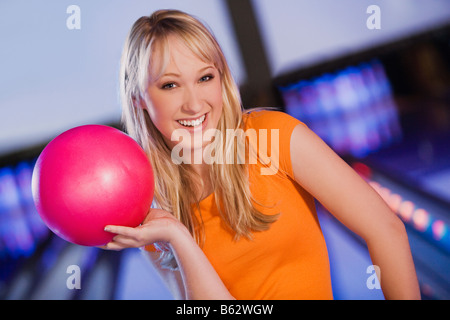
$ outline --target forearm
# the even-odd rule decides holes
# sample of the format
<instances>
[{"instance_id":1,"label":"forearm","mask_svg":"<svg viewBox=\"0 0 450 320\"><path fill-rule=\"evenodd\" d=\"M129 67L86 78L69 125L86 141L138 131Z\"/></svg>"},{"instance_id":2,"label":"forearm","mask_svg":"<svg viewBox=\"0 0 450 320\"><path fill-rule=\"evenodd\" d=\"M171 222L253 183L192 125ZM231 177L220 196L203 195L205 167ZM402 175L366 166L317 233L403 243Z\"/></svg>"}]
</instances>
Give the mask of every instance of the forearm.
<instances>
[{"instance_id":1,"label":"forearm","mask_svg":"<svg viewBox=\"0 0 450 320\"><path fill-rule=\"evenodd\" d=\"M401 222L400 223L383 230L383 234L368 240L367 241L368 248L374 265L378 266L380 271L379 278L382 290L386 299L408 299L406 300L420 299L420 292L414 265L405 228Z\"/></svg>"},{"instance_id":2,"label":"forearm","mask_svg":"<svg viewBox=\"0 0 450 320\"><path fill-rule=\"evenodd\" d=\"M225 286L217 273L201 249L190 235L186 234L188 230L177 233L178 237L173 240L170 245L178 264L183 280L186 292L186 299L191 300L219 300L234 299Z\"/></svg>"},{"instance_id":3,"label":"forearm","mask_svg":"<svg viewBox=\"0 0 450 320\"><path fill-rule=\"evenodd\" d=\"M168 243L176 258L182 278L186 294L184 296L188 299L233 299L233 298L203 252L194 240L185 226L180 223L171 213L160 209L151 209L144 223L135 228L121 226L107 225L104 230L116 234L112 241L101 248L112 250L120 250L132 247L136 248L145 246L152 243L159 242ZM174 275L169 275L170 285L179 281L172 276ZM158 268L162 277L167 275Z\"/></svg>"}]
</instances>

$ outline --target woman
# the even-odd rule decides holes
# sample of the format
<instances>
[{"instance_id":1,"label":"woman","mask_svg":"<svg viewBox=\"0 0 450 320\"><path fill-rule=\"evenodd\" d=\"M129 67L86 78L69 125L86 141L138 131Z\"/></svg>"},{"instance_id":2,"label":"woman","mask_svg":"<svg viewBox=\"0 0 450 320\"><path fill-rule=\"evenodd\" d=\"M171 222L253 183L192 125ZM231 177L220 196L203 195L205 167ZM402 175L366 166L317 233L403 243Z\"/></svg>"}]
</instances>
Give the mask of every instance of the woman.
<instances>
[{"instance_id":1,"label":"woman","mask_svg":"<svg viewBox=\"0 0 450 320\"><path fill-rule=\"evenodd\" d=\"M336 218L366 241L374 264L380 267L382 291L387 299L419 299L417 279L404 226L373 189L369 186L313 133L299 121L281 112L264 110L243 113L238 91L220 47L210 32L196 19L182 12L171 10L162 10L137 20L128 36L121 61L120 86L123 108L123 120L129 134L138 141L147 153L155 172L155 206L140 227L108 226L104 229L118 235L104 247L113 251L131 247L145 247L151 260L176 298L199 299L332 299L331 281L326 247L314 207L313 196L324 205Z\"/></svg>"}]
</instances>

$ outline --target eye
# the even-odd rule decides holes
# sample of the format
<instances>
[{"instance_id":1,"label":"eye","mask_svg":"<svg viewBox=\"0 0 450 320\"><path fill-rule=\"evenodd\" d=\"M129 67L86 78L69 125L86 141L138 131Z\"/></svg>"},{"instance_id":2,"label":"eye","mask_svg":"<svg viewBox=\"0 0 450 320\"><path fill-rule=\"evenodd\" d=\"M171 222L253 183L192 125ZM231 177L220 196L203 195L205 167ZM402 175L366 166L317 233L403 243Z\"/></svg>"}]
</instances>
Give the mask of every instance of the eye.
<instances>
[{"instance_id":1,"label":"eye","mask_svg":"<svg viewBox=\"0 0 450 320\"><path fill-rule=\"evenodd\" d=\"M213 75L209 74L210 75L206 75L201 78L200 78L199 82L206 82L211 80L215 77Z\"/></svg>"},{"instance_id":2,"label":"eye","mask_svg":"<svg viewBox=\"0 0 450 320\"><path fill-rule=\"evenodd\" d=\"M168 82L170 83L166 83L161 86L161 88L167 90L174 89L176 86L176 84L172 82Z\"/></svg>"}]
</instances>

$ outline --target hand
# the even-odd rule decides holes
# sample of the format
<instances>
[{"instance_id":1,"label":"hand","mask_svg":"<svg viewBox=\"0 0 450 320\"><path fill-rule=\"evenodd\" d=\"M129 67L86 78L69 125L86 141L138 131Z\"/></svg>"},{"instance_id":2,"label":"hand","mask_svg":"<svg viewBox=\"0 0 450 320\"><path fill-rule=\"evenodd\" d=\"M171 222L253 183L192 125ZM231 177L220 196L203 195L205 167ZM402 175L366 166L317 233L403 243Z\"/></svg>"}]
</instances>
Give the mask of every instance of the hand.
<instances>
[{"instance_id":1,"label":"hand","mask_svg":"<svg viewBox=\"0 0 450 320\"><path fill-rule=\"evenodd\" d=\"M181 227L185 227L169 212L159 209L151 209L149 213L142 224L135 228L130 227L109 225L105 227L105 231L117 234L113 239L113 240L104 246L100 246L99 248L118 251L127 248L136 248L148 245L157 242L165 242L170 243L175 231Z\"/></svg>"}]
</instances>

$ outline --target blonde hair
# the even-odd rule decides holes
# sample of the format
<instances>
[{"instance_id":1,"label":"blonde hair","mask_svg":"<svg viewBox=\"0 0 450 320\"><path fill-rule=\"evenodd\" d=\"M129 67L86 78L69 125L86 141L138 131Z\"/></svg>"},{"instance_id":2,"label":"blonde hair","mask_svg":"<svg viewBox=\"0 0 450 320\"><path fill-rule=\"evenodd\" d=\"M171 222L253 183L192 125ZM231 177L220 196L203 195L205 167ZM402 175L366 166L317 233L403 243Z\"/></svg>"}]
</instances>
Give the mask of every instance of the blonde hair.
<instances>
[{"instance_id":1,"label":"blonde hair","mask_svg":"<svg viewBox=\"0 0 450 320\"><path fill-rule=\"evenodd\" d=\"M151 55L158 48L166 57L165 62L161 63L163 69L167 61L167 37L174 34L201 60L215 65L221 75L223 103L223 109L217 129L224 133L226 129L243 128L242 116L243 112L239 92L222 51L212 33L197 19L183 12L174 10L159 10L148 16L139 18L132 27L126 40L121 60L120 77L120 92L123 111L122 120L126 130L142 147L147 154L155 172L155 201L158 207L170 212L186 226L198 244L202 246L202 221L198 221L193 213L193 204L199 209L199 199L195 198L195 192L185 192L185 190L196 190L197 186L192 185L195 174L188 164L174 164L171 158L171 151L165 143L163 138L152 122L146 110L137 106L144 98L149 79ZM233 231L236 239L242 236L251 238L251 232L265 230L277 219L277 215L265 215L254 208L249 187L247 164L216 164L211 164L210 177L215 196L217 206L225 225ZM234 152L237 160L236 147L231 145L234 141L222 141L221 153Z\"/></svg>"}]
</instances>

